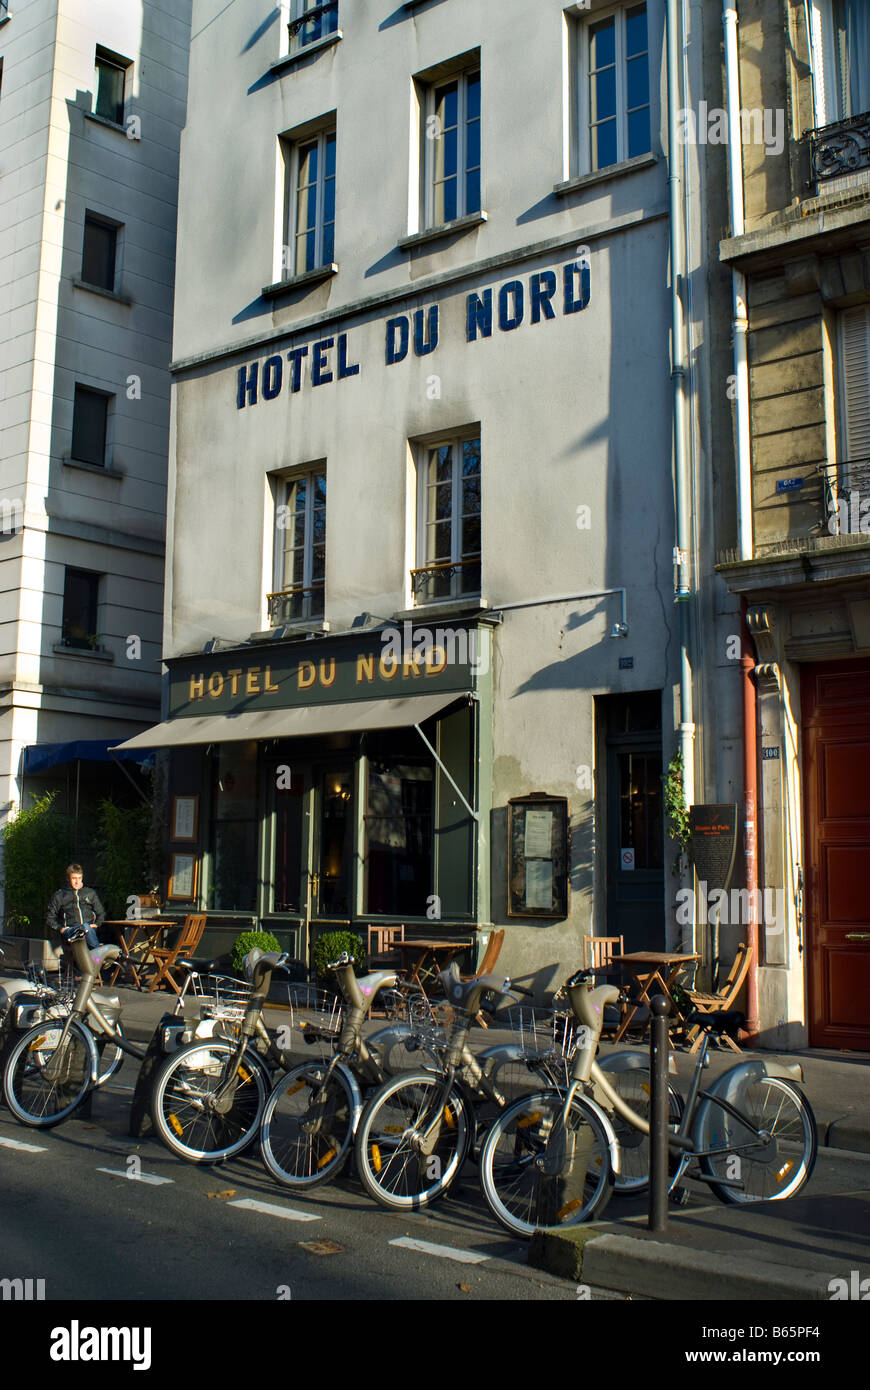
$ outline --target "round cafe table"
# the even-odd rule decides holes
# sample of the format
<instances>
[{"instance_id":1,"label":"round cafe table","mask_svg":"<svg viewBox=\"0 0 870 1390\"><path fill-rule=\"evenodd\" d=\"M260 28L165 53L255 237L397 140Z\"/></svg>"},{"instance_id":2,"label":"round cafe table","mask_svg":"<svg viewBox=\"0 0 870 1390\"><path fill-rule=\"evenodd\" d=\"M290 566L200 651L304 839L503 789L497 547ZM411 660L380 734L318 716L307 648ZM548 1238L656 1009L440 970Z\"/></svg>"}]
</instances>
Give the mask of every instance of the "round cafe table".
<instances>
[{"instance_id":1,"label":"round cafe table","mask_svg":"<svg viewBox=\"0 0 870 1390\"><path fill-rule=\"evenodd\" d=\"M649 1006L651 992L655 986L669 1000L672 1022L682 1022L682 1015L675 1002L671 990L685 967L701 960L700 955L694 954L643 951L613 956L607 966L624 966L634 977L640 988L640 995L633 999L614 1036L613 1042L620 1042L641 1006Z\"/></svg>"},{"instance_id":2,"label":"round cafe table","mask_svg":"<svg viewBox=\"0 0 870 1390\"><path fill-rule=\"evenodd\" d=\"M447 968L451 960L466 950L474 943L471 937L450 941L437 939L395 942L391 947L401 953L404 972L412 985L416 985L425 995L437 979L439 972Z\"/></svg>"}]
</instances>

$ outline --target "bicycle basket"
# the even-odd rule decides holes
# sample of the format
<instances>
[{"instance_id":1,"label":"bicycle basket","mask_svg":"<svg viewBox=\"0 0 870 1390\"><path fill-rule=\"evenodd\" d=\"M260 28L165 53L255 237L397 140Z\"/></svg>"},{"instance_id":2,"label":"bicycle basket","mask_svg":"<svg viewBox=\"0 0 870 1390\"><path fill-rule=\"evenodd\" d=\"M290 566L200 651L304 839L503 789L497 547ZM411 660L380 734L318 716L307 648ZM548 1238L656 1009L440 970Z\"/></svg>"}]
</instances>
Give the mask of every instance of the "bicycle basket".
<instances>
[{"instance_id":1,"label":"bicycle basket","mask_svg":"<svg viewBox=\"0 0 870 1390\"><path fill-rule=\"evenodd\" d=\"M238 1027L242 1022L252 991L252 984L229 976L210 975L205 978L201 1000L201 1019L211 1018Z\"/></svg>"},{"instance_id":2,"label":"bicycle basket","mask_svg":"<svg viewBox=\"0 0 870 1390\"><path fill-rule=\"evenodd\" d=\"M283 1025L289 1046L286 1050L305 1053L306 1057L311 1055L310 1048L319 1049L321 1055L331 1054L342 1030L344 1018L344 1004L342 999L323 987L312 984L293 984L288 987L288 1001L289 1025ZM279 1037L282 1031L279 1027Z\"/></svg>"},{"instance_id":3,"label":"bicycle basket","mask_svg":"<svg viewBox=\"0 0 870 1390\"><path fill-rule=\"evenodd\" d=\"M442 1048L446 1046L449 1031L456 1012L448 1005L438 1002L433 1002L422 994L409 996L407 1002L407 1022L410 1033L421 1046Z\"/></svg>"},{"instance_id":4,"label":"bicycle basket","mask_svg":"<svg viewBox=\"0 0 870 1390\"><path fill-rule=\"evenodd\" d=\"M566 1063L572 1059L578 1044L577 1024L571 1015L547 1009L520 1007L507 1010L507 1026L515 1034L526 1060L560 1059Z\"/></svg>"}]
</instances>

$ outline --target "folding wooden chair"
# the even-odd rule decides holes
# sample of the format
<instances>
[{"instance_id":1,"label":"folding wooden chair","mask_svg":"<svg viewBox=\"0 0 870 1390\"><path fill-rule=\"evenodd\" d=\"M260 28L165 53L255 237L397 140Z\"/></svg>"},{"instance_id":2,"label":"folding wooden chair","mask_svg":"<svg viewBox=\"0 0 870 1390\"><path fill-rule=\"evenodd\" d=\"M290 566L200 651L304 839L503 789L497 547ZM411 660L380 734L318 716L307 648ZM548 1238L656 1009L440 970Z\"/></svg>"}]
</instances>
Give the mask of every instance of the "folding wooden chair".
<instances>
[{"instance_id":1,"label":"folding wooden chair","mask_svg":"<svg viewBox=\"0 0 870 1390\"><path fill-rule=\"evenodd\" d=\"M500 955L503 944L505 933L504 929L491 932L483 959L478 969L474 975L459 977L465 982L491 973ZM482 1012L478 1012L476 1022L485 1029L489 1026Z\"/></svg>"},{"instance_id":2,"label":"folding wooden chair","mask_svg":"<svg viewBox=\"0 0 870 1390\"><path fill-rule=\"evenodd\" d=\"M179 996L182 992L172 977L171 972L178 957L192 955L195 951L205 930L206 914L202 914L189 914L181 928L175 945L171 947L150 946L145 964L154 963L157 968L155 975L150 984L148 992L153 992L164 979Z\"/></svg>"},{"instance_id":3,"label":"folding wooden chair","mask_svg":"<svg viewBox=\"0 0 870 1390\"><path fill-rule=\"evenodd\" d=\"M691 1002L692 1009L706 1013L729 1010L733 1008L744 983L752 958L752 948L742 942L738 947L735 958L726 980L718 993L706 993L689 989L684 991ZM690 1053L694 1053L701 1044L704 1031L696 1024L688 1030L685 1037ZM731 1049L739 1053L741 1049L728 1034L721 1034L722 1038Z\"/></svg>"},{"instance_id":4,"label":"folding wooden chair","mask_svg":"<svg viewBox=\"0 0 870 1390\"><path fill-rule=\"evenodd\" d=\"M404 942L405 924L389 926L378 926L368 925L367 930L367 952L370 970L391 968L402 964L402 958L399 952L389 949L399 942Z\"/></svg>"},{"instance_id":5,"label":"folding wooden chair","mask_svg":"<svg viewBox=\"0 0 870 1390\"><path fill-rule=\"evenodd\" d=\"M584 967L588 970L606 970L610 964L614 955L622 955L624 951L624 937L620 935L611 937L589 936L584 936Z\"/></svg>"}]
</instances>

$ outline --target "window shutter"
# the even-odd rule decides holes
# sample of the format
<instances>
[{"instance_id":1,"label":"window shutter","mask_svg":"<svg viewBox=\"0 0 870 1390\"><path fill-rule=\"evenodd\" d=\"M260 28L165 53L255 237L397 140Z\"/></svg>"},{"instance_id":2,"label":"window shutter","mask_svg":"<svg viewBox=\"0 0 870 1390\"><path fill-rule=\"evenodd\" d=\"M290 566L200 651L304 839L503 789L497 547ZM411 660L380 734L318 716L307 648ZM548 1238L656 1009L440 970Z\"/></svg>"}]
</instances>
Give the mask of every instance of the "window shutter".
<instances>
[{"instance_id":1,"label":"window shutter","mask_svg":"<svg viewBox=\"0 0 870 1390\"><path fill-rule=\"evenodd\" d=\"M853 461L870 458L870 307L862 307L845 311L841 315L842 417L846 460Z\"/></svg>"}]
</instances>

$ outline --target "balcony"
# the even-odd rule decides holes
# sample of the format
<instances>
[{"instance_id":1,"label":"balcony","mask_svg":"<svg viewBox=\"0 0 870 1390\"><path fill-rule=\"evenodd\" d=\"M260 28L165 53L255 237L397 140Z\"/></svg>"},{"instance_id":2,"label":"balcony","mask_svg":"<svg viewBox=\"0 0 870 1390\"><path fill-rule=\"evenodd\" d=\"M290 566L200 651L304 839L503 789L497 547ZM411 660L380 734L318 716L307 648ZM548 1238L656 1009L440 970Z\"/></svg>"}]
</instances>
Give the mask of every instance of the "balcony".
<instances>
[{"instance_id":1,"label":"balcony","mask_svg":"<svg viewBox=\"0 0 870 1390\"><path fill-rule=\"evenodd\" d=\"M809 150L811 182L820 183L870 168L870 112L847 118L807 133L804 138Z\"/></svg>"},{"instance_id":2,"label":"balcony","mask_svg":"<svg viewBox=\"0 0 870 1390\"><path fill-rule=\"evenodd\" d=\"M322 617L324 612L324 601L325 581L319 581L307 587L292 588L267 595L270 626L276 627L297 622L308 622Z\"/></svg>"},{"instance_id":3,"label":"balcony","mask_svg":"<svg viewBox=\"0 0 870 1390\"><path fill-rule=\"evenodd\" d=\"M480 555L455 562L440 562L410 571L414 605L420 606L437 601L480 596Z\"/></svg>"},{"instance_id":4,"label":"balcony","mask_svg":"<svg viewBox=\"0 0 870 1390\"><path fill-rule=\"evenodd\" d=\"M297 17L289 22L290 52L295 53L313 43L326 38L338 30L338 0L326 0L326 2L315 5L302 12L301 5Z\"/></svg>"}]
</instances>

